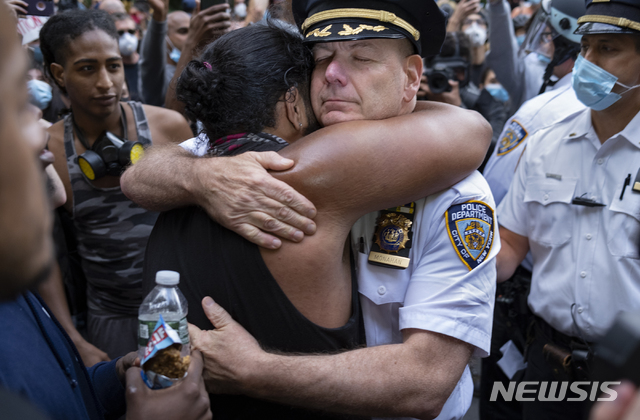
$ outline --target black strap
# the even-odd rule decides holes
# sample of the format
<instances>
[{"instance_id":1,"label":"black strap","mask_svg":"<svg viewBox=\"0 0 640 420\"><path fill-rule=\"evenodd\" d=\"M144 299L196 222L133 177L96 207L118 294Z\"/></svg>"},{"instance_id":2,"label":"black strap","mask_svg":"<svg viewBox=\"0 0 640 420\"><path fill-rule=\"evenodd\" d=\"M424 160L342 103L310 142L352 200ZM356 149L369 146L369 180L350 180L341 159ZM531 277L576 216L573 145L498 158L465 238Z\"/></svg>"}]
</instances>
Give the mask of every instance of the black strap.
<instances>
[{"instance_id":1,"label":"black strap","mask_svg":"<svg viewBox=\"0 0 640 420\"><path fill-rule=\"evenodd\" d=\"M79 140L83 146L87 150L92 150L91 146L89 146L88 142L84 133L77 124L72 113L71 116L74 128L74 129ZM119 104L121 111L121 115L120 119L122 132L124 141L128 141L128 128L126 115L123 107L121 103Z\"/></svg>"}]
</instances>

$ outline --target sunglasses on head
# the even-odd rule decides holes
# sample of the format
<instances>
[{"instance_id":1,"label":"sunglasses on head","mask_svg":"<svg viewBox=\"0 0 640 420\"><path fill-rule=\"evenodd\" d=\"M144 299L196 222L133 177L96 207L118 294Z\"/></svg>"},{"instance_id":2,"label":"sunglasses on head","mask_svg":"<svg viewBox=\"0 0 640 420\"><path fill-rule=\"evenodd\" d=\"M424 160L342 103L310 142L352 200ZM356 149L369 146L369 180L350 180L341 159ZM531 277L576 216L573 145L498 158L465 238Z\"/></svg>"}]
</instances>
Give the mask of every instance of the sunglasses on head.
<instances>
[{"instance_id":1,"label":"sunglasses on head","mask_svg":"<svg viewBox=\"0 0 640 420\"><path fill-rule=\"evenodd\" d=\"M135 35L136 31L135 29L131 29L127 30L117 30L118 36L122 36L125 32L127 32L132 35Z\"/></svg>"}]
</instances>

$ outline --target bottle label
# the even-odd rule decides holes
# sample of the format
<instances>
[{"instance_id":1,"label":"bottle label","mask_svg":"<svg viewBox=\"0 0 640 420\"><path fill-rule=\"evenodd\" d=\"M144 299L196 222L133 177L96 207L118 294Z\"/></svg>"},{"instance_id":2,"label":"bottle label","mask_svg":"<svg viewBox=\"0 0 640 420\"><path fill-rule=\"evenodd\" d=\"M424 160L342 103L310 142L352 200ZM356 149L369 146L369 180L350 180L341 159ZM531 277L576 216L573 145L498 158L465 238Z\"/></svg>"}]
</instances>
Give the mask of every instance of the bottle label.
<instances>
[{"instance_id":1,"label":"bottle label","mask_svg":"<svg viewBox=\"0 0 640 420\"><path fill-rule=\"evenodd\" d=\"M139 320L138 343L139 347L146 347L149 339L150 334L154 329L158 321L147 321ZM186 317L184 317L179 321L165 321L165 323L175 330L179 335L183 345L187 345L190 343L188 331L188 323Z\"/></svg>"}]
</instances>

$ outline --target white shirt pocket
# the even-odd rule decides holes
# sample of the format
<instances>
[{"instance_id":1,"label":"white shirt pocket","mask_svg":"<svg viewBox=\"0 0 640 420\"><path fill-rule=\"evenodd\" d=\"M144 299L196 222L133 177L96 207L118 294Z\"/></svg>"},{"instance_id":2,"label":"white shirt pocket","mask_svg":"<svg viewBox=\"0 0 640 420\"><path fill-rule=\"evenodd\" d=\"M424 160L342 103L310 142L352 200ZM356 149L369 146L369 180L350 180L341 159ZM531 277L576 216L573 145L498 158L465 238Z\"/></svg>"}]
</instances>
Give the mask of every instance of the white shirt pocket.
<instances>
[{"instance_id":1,"label":"white shirt pocket","mask_svg":"<svg viewBox=\"0 0 640 420\"><path fill-rule=\"evenodd\" d=\"M609 226L606 227L607 245L612 255L616 256L636 259L640 259L640 194L632 192L628 186L622 200L619 199L621 190L617 191L609 208L610 214Z\"/></svg>"},{"instance_id":2,"label":"white shirt pocket","mask_svg":"<svg viewBox=\"0 0 640 420\"><path fill-rule=\"evenodd\" d=\"M526 190L523 202L527 203L529 239L541 244L555 246L564 244L571 238L573 229L572 201L575 195L575 190L578 178L570 178L564 177L560 180L549 178L531 177L526 180Z\"/></svg>"},{"instance_id":3,"label":"white shirt pocket","mask_svg":"<svg viewBox=\"0 0 640 420\"><path fill-rule=\"evenodd\" d=\"M408 269L403 270L373 265L368 263L368 254L358 253L358 278L359 292L368 298L377 305L382 305L390 303L403 303L410 278L410 273Z\"/></svg>"}]
</instances>

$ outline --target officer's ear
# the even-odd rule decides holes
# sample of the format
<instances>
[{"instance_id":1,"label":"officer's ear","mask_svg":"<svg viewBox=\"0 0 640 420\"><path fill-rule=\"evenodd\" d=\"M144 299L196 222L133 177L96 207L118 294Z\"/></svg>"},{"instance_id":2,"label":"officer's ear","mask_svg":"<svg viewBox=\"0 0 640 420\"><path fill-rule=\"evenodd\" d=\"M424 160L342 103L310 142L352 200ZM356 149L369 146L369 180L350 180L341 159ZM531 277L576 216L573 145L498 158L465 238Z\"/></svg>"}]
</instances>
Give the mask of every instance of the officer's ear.
<instances>
[{"instance_id":1,"label":"officer's ear","mask_svg":"<svg viewBox=\"0 0 640 420\"><path fill-rule=\"evenodd\" d=\"M410 102L414 100L420 87L420 82L423 69L423 62L421 56L414 54L406 57L404 65L404 71L406 75L406 82L404 88L404 93L403 98L406 102Z\"/></svg>"}]
</instances>

